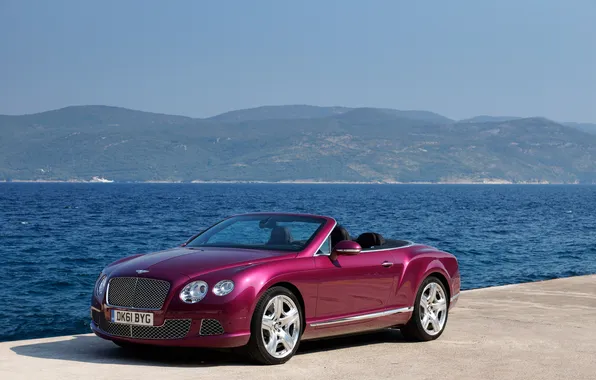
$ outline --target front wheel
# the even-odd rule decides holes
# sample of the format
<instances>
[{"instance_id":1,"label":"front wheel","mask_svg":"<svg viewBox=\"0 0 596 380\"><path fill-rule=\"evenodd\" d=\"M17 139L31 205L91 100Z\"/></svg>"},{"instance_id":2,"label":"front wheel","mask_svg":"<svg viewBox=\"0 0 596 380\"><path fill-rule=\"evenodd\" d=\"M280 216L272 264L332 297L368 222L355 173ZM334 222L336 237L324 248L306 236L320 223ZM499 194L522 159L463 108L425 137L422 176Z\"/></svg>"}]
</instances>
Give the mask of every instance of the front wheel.
<instances>
[{"instance_id":1,"label":"front wheel","mask_svg":"<svg viewBox=\"0 0 596 380\"><path fill-rule=\"evenodd\" d=\"M437 277L429 276L422 283L417 294L414 305L413 314L410 320L401 330L402 334L407 340L416 341L428 341L436 339L443 333L448 319L448 304L447 293L443 284Z\"/></svg>"},{"instance_id":2,"label":"front wheel","mask_svg":"<svg viewBox=\"0 0 596 380\"><path fill-rule=\"evenodd\" d=\"M299 301L291 291L283 287L273 287L265 292L257 303L251 324L251 336L246 351L251 358L260 363L269 365L285 363L294 355L298 348L302 331L302 314Z\"/></svg>"}]
</instances>

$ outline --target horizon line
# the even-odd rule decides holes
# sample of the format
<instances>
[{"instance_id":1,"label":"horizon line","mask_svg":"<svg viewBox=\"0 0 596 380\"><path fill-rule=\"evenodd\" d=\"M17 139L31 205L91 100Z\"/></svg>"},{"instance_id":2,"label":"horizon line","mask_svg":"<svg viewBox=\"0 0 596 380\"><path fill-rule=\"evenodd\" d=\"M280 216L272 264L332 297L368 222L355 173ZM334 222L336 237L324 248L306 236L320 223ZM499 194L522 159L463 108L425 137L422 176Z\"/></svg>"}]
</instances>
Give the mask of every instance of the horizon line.
<instances>
[{"instance_id":1,"label":"horizon line","mask_svg":"<svg viewBox=\"0 0 596 380\"><path fill-rule=\"evenodd\" d=\"M254 109L265 108L300 106L319 108L342 108L350 110L363 109L386 110L405 112L429 112L455 122L463 122L471 119L480 117L499 118L507 118L508 120L542 118L558 123L592 124L596 124L596 122L584 121L560 121L544 116L539 115L529 116L513 116L497 115L479 114L462 119L452 118L430 110L418 109L403 109L383 107L363 106L353 107L349 106L335 105L330 106L324 105L317 105L302 103L295 103L293 104L269 104L245 108L231 109L227 111L210 116L204 117L197 117L172 113L159 112L106 104L74 104L62 107L35 112L20 114L0 114L0 116L17 117L38 115L63 110L70 108L99 107L114 108L137 112L149 113L159 115L181 117L196 120L208 120L232 112L254 110Z\"/></svg>"}]
</instances>

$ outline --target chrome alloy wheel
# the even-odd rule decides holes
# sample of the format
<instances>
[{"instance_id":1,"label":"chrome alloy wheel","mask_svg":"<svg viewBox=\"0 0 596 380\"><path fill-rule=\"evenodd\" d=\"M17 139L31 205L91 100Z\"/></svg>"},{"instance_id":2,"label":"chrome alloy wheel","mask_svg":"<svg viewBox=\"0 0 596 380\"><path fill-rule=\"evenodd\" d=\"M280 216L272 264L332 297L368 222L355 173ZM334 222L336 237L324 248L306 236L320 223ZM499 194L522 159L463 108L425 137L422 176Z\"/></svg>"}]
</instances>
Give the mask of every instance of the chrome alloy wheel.
<instances>
[{"instance_id":1,"label":"chrome alloy wheel","mask_svg":"<svg viewBox=\"0 0 596 380\"><path fill-rule=\"evenodd\" d=\"M432 336L439 334L444 327L447 314L447 303L445 293L442 287L435 282L430 282L424 289L420 298L419 311L419 316L422 327L426 333Z\"/></svg>"},{"instance_id":2,"label":"chrome alloy wheel","mask_svg":"<svg viewBox=\"0 0 596 380\"><path fill-rule=\"evenodd\" d=\"M268 302L263 315L261 326L261 333L264 345L268 353L275 358L283 358L292 352L298 341L300 334L300 314L298 308L292 299L284 295L277 295Z\"/></svg>"}]
</instances>

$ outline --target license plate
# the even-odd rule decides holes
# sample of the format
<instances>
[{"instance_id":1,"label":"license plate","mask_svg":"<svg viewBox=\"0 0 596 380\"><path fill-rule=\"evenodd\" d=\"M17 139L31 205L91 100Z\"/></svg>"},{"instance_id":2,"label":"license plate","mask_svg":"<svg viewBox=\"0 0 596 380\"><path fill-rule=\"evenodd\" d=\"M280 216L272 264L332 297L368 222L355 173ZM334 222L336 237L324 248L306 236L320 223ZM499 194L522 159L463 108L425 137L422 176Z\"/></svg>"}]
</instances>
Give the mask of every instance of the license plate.
<instances>
[{"instance_id":1,"label":"license plate","mask_svg":"<svg viewBox=\"0 0 596 380\"><path fill-rule=\"evenodd\" d=\"M111 310L111 321L115 323L134 325L153 326L153 313L138 312L118 310Z\"/></svg>"}]
</instances>

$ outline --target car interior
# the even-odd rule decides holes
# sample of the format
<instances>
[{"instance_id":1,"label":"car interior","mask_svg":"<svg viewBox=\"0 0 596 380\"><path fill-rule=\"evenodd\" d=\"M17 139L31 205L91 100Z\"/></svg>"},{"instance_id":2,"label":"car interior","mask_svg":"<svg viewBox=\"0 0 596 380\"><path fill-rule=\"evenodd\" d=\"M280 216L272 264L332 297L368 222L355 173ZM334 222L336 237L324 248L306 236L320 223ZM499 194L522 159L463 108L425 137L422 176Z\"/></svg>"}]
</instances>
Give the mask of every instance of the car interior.
<instances>
[{"instance_id":1,"label":"car interior","mask_svg":"<svg viewBox=\"0 0 596 380\"><path fill-rule=\"evenodd\" d=\"M286 227L278 226L274 226L271 231L271 235L267 245L288 245L293 242L293 238L290 229Z\"/></svg>"},{"instance_id":2,"label":"car interior","mask_svg":"<svg viewBox=\"0 0 596 380\"><path fill-rule=\"evenodd\" d=\"M352 239L346 228L338 224L330 234L332 248L339 242L343 240L352 240L358 243L362 247L362 251L383 249L398 248L411 244L409 241L401 240L385 239L381 234L372 232L366 232L359 235L356 239Z\"/></svg>"},{"instance_id":3,"label":"car interior","mask_svg":"<svg viewBox=\"0 0 596 380\"><path fill-rule=\"evenodd\" d=\"M410 241L401 240L385 239L381 234L372 232L366 232L361 234L355 239L352 238L346 228L341 225L337 225L332 231L330 235L331 239L331 246L333 247L339 242L343 240L352 240L356 242L362 247L362 251L368 251L382 249L398 248L410 244ZM291 245L294 241L290 230L288 227L276 226L272 228L269 240L266 244L269 245Z\"/></svg>"}]
</instances>

